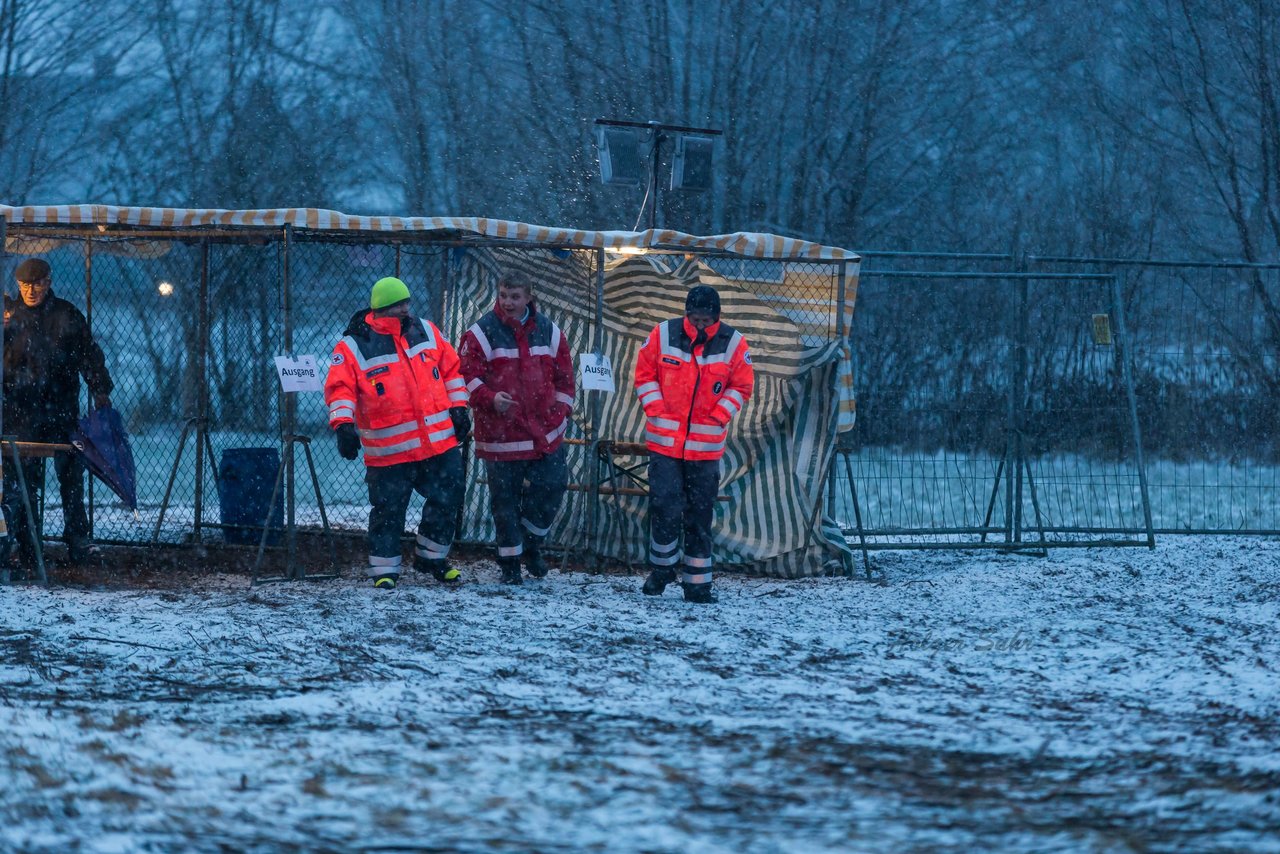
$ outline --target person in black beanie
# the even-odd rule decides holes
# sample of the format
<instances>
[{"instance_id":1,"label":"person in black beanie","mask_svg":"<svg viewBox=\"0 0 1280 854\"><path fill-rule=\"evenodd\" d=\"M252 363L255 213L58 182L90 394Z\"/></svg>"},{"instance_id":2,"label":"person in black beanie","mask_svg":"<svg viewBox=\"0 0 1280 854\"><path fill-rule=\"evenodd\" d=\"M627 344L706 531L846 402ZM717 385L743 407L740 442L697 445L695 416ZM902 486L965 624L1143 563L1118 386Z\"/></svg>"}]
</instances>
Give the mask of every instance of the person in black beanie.
<instances>
[{"instance_id":1,"label":"person in black beanie","mask_svg":"<svg viewBox=\"0 0 1280 854\"><path fill-rule=\"evenodd\" d=\"M712 522L719 483L719 462L724 453L729 421L740 412L753 391L754 374L747 342L739 332L720 320L720 296L714 288L700 284L687 293L684 317L673 318L654 327L640 352L635 371L635 388L646 413L646 446L650 452L649 475L649 514L651 534L648 561L652 568L641 590L645 595L660 595L675 578L675 567L679 564L685 601L700 603L716 602L712 589Z\"/></svg>"},{"instance_id":2,"label":"person in black beanie","mask_svg":"<svg viewBox=\"0 0 1280 854\"><path fill-rule=\"evenodd\" d=\"M110 407L113 387L103 352L93 337L86 318L73 304L53 295L51 266L41 258L23 260L15 272L20 299L5 297L3 387L4 392L3 433L20 441L67 444L79 421L80 380L83 375L96 408ZM101 560L98 550L90 541L90 530L84 502L84 466L77 454L63 453L54 455L54 468L63 505L64 534L71 563ZM20 564L33 565L34 549L13 466L4 466L4 494ZM34 457L23 460L22 468L36 522L35 536L42 536L41 508L45 477L44 458Z\"/></svg>"}]
</instances>

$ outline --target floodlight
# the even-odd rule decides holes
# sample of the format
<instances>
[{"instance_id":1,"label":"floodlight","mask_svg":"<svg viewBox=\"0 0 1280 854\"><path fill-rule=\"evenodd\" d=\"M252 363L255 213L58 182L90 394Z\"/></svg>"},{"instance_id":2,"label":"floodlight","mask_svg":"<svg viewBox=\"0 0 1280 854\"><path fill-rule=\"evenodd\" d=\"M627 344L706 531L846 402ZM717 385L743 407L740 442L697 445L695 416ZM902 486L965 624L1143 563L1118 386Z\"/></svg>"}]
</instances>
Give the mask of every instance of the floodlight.
<instances>
[{"instance_id":1,"label":"floodlight","mask_svg":"<svg viewBox=\"0 0 1280 854\"><path fill-rule=\"evenodd\" d=\"M713 152L714 140L712 136L677 134L671 174L671 190L704 191L711 189L713 171Z\"/></svg>"},{"instance_id":2,"label":"floodlight","mask_svg":"<svg viewBox=\"0 0 1280 854\"><path fill-rule=\"evenodd\" d=\"M609 126L597 126L597 146L602 182L606 184L640 185L645 182L647 175L643 158L641 154L641 143L636 128Z\"/></svg>"}]
</instances>

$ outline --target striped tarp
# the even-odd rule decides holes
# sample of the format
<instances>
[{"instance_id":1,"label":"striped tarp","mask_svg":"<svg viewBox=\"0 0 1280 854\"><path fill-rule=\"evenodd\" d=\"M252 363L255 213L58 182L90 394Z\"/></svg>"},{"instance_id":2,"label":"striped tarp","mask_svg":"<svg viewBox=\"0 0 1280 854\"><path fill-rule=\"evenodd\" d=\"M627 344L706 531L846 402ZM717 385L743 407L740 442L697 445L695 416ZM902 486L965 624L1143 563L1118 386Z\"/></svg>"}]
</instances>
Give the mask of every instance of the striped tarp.
<instances>
[{"instance_id":1,"label":"striped tarp","mask_svg":"<svg viewBox=\"0 0 1280 854\"><path fill-rule=\"evenodd\" d=\"M164 208L83 204L51 206L0 206L0 215L11 225L52 225L168 229L209 228L279 228L285 225L316 231L385 233L424 232L443 232L524 243L620 251L665 248L726 252L750 258L785 258L823 260L857 260L851 251L778 235L741 232L709 236L695 236L668 229L652 229L640 232L578 230L479 217L376 216L354 215L317 208L282 208L251 210Z\"/></svg>"},{"instance_id":2,"label":"striped tarp","mask_svg":"<svg viewBox=\"0 0 1280 854\"><path fill-rule=\"evenodd\" d=\"M613 365L617 392L601 397L600 437L630 442L643 441L644 417L631 383L637 353L654 324L682 313L687 289L702 282L720 290L724 319L742 332L750 344L756 373L756 392L732 427L722 470L722 501L717 503L715 553L717 564L771 576L798 577L846 571L850 552L836 526L824 525L822 514L824 487L833 456L841 405L838 383L843 346L839 340L806 349L796 324L748 290L720 277L696 260L661 255L615 259L605 269L602 351ZM467 326L492 306L496 276L501 269L521 269L535 281L538 303L563 329L575 355L591 352L595 338L596 275L590 255L491 250L466 250L455 259L454 291L446 312L449 336L456 341ZM648 541L645 497L607 494L599 499L594 529L588 530L585 492L575 492L566 503L553 530L553 541L583 546L615 559L643 565ZM491 541L493 532L487 513L487 486L473 478L468 499L466 538ZM589 436L595 401L580 391L570 437ZM582 445L572 447L571 479L582 487L595 472Z\"/></svg>"}]
</instances>

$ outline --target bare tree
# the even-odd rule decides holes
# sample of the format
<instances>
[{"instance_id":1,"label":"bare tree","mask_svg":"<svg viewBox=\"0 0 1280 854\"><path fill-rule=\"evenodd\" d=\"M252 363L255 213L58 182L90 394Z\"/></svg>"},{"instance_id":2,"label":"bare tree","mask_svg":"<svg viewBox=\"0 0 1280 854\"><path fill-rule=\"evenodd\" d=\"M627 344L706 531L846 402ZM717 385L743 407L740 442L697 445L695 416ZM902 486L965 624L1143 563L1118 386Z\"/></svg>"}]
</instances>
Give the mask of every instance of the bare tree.
<instances>
[{"instance_id":1,"label":"bare tree","mask_svg":"<svg viewBox=\"0 0 1280 854\"><path fill-rule=\"evenodd\" d=\"M1264 0L1222 5L1193 0L1167 0L1153 8L1146 21L1153 39L1134 58L1153 80L1159 108L1137 126L1158 146L1167 146L1187 157L1199 168L1195 177L1206 184L1218 208L1231 224L1238 252L1249 261L1257 260L1280 247L1280 76L1280 8Z\"/></svg>"},{"instance_id":2,"label":"bare tree","mask_svg":"<svg viewBox=\"0 0 1280 854\"><path fill-rule=\"evenodd\" d=\"M176 205L251 207L324 204L352 165L343 159L343 135L334 131L345 122L347 110L335 81L295 62L292 57L312 55L319 44L316 18L304 4L271 1L232 0L212 6L187 0L150 0L140 6L147 37L131 58L128 85L118 96L126 105L103 132L110 145L110 159L103 163L95 189L102 195L127 199L150 199Z\"/></svg>"},{"instance_id":3,"label":"bare tree","mask_svg":"<svg viewBox=\"0 0 1280 854\"><path fill-rule=\"evenodd\" d=\"M90 5L71 0L0 0L0 198L11 203L29 202L32 192L70 191L89 176L84 151L92 150L97 122L108 108L109 79L118 58L127 52L135 35L130 4L108 0Z\"/></svg>"},{"instance_id":4,"label":"bare tree","mask_svg":"<svg viewBox=\"0 0 1280 854\"><path fill-rule=\"evenodd\" d=\"M1161 151L1165 165L1180 165L1181 190L1194 202L1174 211L1185 234L1193 235L1200 246L1220 251L1234 243L1229 251L1252 262L1274 259L1280 237L1280 8L1265 0L1223 5L1195 0L1163 0L1140 19L1150 40L1135 46L1130 70L1134 77L1147 76L1155 109L1129 115L1134 139L1147 142L1148 151ZM1221 343L1231 350L1244 373L1280 399L1280 382L1271 366L1280 355L1280 298L1257 270L1247 280L1264 326L1266 355L1252 348L1249 340L1225 334ZM1214 227L1215 220L1228 228Z\"/></svg>"}]
</instances>

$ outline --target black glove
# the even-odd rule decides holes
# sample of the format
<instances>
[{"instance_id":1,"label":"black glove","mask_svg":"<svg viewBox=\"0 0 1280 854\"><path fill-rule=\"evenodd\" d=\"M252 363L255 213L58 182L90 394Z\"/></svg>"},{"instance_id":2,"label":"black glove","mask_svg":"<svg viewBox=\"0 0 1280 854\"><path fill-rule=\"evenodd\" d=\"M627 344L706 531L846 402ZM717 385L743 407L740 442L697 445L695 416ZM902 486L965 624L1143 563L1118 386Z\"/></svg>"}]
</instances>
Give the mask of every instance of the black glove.
<instances>
[{"instance_id":1,"label":"black glove","mask_svg":"<svg viewBox=\"0 0 1280 854\"><path fill-rule=\"evenodd\" d=\"M455 407L450 409L450 413L457 440L460 445L465 444L470 440L472 429L472 423L469 411L466 407Z\"/></svg>"},{"instance_id":2,"label":"black glove","mask_svg":"<svg viewBox=\"0 0 1280 854\"><path fill-rule=\"evenodd\" d=\"M355 460L359 454L361 444L356 429L352 423L347 422L340 425L335 432L339 454L347 460Z\"/></svg>"}]
</instances>

